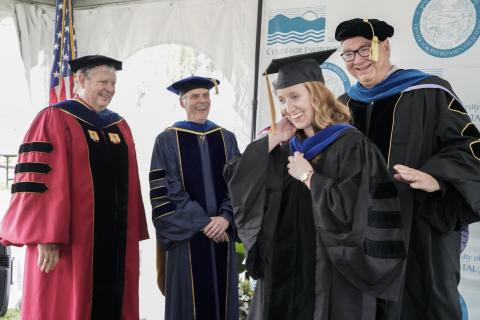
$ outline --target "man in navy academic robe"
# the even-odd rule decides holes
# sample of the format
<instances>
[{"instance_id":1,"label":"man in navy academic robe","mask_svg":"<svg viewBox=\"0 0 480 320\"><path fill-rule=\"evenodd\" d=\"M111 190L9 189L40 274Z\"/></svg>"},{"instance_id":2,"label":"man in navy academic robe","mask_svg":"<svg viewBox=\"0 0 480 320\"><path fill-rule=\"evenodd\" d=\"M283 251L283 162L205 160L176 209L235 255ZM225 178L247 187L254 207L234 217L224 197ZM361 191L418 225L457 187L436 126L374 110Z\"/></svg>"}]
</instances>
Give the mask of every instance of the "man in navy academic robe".
<instances>
[{"instance_id":1,"label":"man in navy academic robe","mask_svg":"<svg viewBox=\"0 0 480 320\"><path fill-rule=\"evenodd\" d=\"M238 297L235 244L235 229L232 210L226 184L222 174L224 164L239 153L235 136L229 131L207 120L210 108L210 89L218 86L218 80L193 76L175 83L167 89L180 96L180 103L187 113L187 121L177 122L158 135L154 147L149 178L151 189L152 219L156 229L158 282L159 287L166 298L165 320L224 320L238 320Z\"/></svg>"}]
</instances>

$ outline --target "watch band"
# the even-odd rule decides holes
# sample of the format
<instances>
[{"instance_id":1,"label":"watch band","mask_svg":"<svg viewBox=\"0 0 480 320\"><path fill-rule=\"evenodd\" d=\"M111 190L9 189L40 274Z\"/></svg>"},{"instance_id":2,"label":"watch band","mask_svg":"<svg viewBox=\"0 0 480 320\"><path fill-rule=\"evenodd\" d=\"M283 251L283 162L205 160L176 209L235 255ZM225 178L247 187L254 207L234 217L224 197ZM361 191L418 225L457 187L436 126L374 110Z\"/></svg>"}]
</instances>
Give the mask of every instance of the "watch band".
<instances>
[{"instance_id":1,"label":"watch band","mask_svg":"<svg viewBox=\"0 0 480 320\"><path fill-rule=\"evenodd\" d=\"M303 183L305 182L314 171L315 170L310 170L302 174L299 178L299 180Z\"/></svg>"}]
</instances>

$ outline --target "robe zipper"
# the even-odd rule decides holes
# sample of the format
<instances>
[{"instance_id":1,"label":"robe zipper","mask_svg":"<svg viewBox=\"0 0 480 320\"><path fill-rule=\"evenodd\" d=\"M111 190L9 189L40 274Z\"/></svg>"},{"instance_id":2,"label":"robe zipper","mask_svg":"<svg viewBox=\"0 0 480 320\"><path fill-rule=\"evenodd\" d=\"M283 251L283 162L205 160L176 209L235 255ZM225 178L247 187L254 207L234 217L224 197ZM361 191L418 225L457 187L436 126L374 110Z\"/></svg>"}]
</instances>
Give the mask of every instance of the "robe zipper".
<instances>
[{"instance_id":1,"label":"robe zipper","mask_svg":"<svg viewBox=\"0 0 480 320\"><path fill-rule=\"evenodd\" d=\"M368 138L369 136L369 134L370 122L373 109L374 102L372 100L367 106L366 118L365 125L365 134Z\"/></svg>"}]
</instances>

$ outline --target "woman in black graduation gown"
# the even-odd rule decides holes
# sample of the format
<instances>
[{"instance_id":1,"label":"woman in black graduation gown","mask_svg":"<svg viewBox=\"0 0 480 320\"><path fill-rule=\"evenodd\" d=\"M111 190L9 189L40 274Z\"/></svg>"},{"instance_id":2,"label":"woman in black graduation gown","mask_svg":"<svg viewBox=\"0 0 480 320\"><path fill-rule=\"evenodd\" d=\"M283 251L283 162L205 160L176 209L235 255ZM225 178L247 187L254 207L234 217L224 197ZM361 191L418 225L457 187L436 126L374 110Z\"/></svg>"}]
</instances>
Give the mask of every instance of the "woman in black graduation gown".
<instances>
[{"instance_id":1,"label":"woman in black graduation gown","mask_svg":"<svg viewBox=\"0 0 480 320\"><path fill-rule=\"evenodd\" d=\"M381 154L370 141L349 124L350 113L347 107L337 101L324 83L320 65L334 50L273 60L266 73L279 73L274 86L282 108L282 118L265 137L251 143L241 157L227 164L225 174L227 178L239 236L247 249L247 268L251 276L258 280L248 319L276 320L347 319L382 319L390 301L397 301L405 266L405 254L401 214L395 186Z\"/></svg>"}]
</instances>

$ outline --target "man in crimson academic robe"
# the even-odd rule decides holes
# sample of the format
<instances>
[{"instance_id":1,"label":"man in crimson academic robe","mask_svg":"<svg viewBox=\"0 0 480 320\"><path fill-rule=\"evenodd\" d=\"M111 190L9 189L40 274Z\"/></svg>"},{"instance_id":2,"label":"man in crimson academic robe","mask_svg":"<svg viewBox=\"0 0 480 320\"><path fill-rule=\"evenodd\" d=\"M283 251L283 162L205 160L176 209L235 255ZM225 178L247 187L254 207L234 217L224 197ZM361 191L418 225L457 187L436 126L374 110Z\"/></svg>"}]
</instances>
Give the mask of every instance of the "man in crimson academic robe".
<instances>
[{"instance_id":1,"label":"man in crimson academic robe","mask_svg":"<svg viewBox=\"0 0 480 320\"><path fill-rule=\"evenodd\" d=\"M480 133L471 120L463 105L447 81L414 69L400 69L390 62L391 49L389 39L394 33L394 28L386 22L375 19L363 19L357 18L341 22L336 28L335 37L341 44L341 54L348 72L358 80L340 100L351 108L354 125L376 144L383 154L391 173L395 178L401 204L402 221L407 237L407 261L403 292L398 302L385 302L382 308L377 311L382 319L429 320L461 320L461 315L457 288L460 278L460 265L461 233L466 231L468 224L480 220L480 199L478 191L480 187Z\"/></svg>"},{"instance_id":2,"label":"man in crimson academic robe","mask_svg":"<svg viewBox=\"0 0 480 320\"><path fill-rule=\"evenodd\" d=\"M122 62L104 56L94 55L79 58L69 62L72 70L75 74L76 95L74 99L64 101L44 109L37 115L30 127L19 150L18 162L16 166L10 206L0 225L0 240L5 245L26 246L25 271L21 319L75 320L94 319L139 319L138 281L139 277L139 241L148 238L146 223L139 182L136 157L132 134L126 121L121 117L107 108L115 92L116 71L121 70Z\"/></svg>"}]
</instances>

